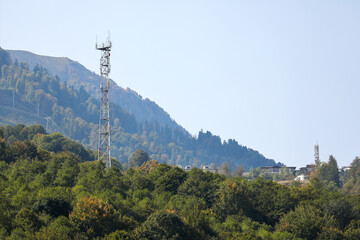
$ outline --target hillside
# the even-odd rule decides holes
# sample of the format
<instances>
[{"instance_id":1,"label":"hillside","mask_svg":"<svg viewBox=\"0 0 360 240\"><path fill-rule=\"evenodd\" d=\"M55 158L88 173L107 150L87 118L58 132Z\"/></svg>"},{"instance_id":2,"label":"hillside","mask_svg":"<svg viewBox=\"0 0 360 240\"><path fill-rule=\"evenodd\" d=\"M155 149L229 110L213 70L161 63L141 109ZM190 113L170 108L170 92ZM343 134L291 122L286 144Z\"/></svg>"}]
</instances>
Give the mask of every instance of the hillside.
<instances>
[{"instance_id":1,"label":"hillside","mask_svg":"<svg viewBox=\"0 0 360 240\"><path fill-rule=\"evenodd\" d=\"M13 60L17 59L20 62L24 62L28 64L30 69L32 69L37 65L43 66L54 76L58 76L61 82L67 82L69 86L74 86L77 90L82 86L91 95L97 97L100 83L101 77L93 72L88 70L84 66L77 62L65 57L55 57L41 56L27 51L13 50L8 51ZM119 86L111 79L111 90L109 94L110 100L112 102L120 105L125 110L135 115L136 119L140 122L157 122L162 126L167 126L171 128L178 128L186 132L182 127L177 124L174 120L170 118L169 114L166 112L154 102L148 99L144 99L137 93L129 88L125 89Z\"/></svg>"},{"instance_id":2,"label":"hillside","mask_svg":"<svg viewBox=\"0 0 360 240\"><path fill-rule=\"evenodd\" d=\"M27 239L43 240L56 239L100 239L104 240L121 239L133 240L138 239L172 239L176 240L203 239L225 240L233 239L278 240L303 240L359 239L360 206L359 195L349 195L342 193L342 189L334 186L331 181L321 180L321 174L313 178L308 185L302 186L296 182L290 187L260 178L249 181L240 177L230 177L194 168L189 171L151 160L144 161L142 165L123 171L115 165L106 171L103 163L94 160L94 154L77 143L56 133L48 135L41 126L17 126L0 127L0 239L10 240ZM353 169L344 177L353 188L359 189L359 158L352 163ZM355 185L351 179L353 174L357 175ZM333 175L325 171L325 175L329 177Z\"/></svg>"},{"instance_id":3,"label":"hillside","mask_svg":"<svg viewBox=\"0 0 360 240\"><path fill-rule=\"evenodd\" d=\"M0 122L4 124L12 124L21 123L46 125L49 132L58 131L74 139L91 148L96 149L98 138L97 134L98 124L99 101L88 93L82 85L78 89L63 81L57 76L53 77L46 68L36 65L32 71L26 63L8 60L1 68L0 90L1 88L0 103L2 109ZM130 155L138 149L142 149L148 152L151 158L161 162L183 166L188 165L197 166L214 164L220 166L226 161L234 169L241 165L247 170L252 167L275 165L275 161L266 158L258 152L238 144L235 140L222 141L220 137L208 132L200 131L197 138L192 137L185 131L179 127L172 128L167 125L163 126L156 122L139 122L134 115L115 103L111 103L112 147L111 151L113 156L123 163L127 162ZM15 101L13 109L12 96L13 92Z\"/></svg>"}]
</instances>

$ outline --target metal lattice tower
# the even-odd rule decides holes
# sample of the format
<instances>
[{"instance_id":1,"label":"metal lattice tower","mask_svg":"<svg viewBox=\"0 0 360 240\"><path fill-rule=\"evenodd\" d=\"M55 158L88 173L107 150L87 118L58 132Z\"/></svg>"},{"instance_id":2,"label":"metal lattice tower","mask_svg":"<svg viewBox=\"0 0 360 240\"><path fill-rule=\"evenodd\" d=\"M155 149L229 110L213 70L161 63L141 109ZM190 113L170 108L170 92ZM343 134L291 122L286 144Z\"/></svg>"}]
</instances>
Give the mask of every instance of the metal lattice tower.
<instances>
[{"instance_id":1,"label":"metal lattice tower","mask_svg":"<svg viewBox=\"0 0 360 240\"><path fill-rule=\"evenodd\" d=\"M107 168L111 167L110 140L110 126L109 103L109 96L108 96L110 85L109 74L111 69L110 60L110 53L112 45L110 38L110 34L107 41L101 44L96 43L96 49L101 51L100 66L101 82L100 87L101 91L100 96L100 108L99 131L98 156L98 159L104 162L106 167Z\"/></svg>"},{"instance_id":2,"label":"metal lattice tower","mask_svg":"<svg viewBox=\"0 0 360 240\"><path fill-rule=\"evenodd\" d=\"M319 146L317 143L314 147L314 153L315 151L314 155L315 159L315 164L318 165L320 164L319 151Z\"/></svg>"}]
</instances>

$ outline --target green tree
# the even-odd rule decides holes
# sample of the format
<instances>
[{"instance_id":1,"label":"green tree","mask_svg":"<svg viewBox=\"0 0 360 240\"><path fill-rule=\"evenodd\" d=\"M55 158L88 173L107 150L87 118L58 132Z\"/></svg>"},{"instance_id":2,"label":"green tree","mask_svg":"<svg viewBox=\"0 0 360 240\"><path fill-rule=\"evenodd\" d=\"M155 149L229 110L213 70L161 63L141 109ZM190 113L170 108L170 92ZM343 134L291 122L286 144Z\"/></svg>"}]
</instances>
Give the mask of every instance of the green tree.
<instances>
[{"instance_id":1,"label":"green tree","mask_svg":"<svg viewBox=\"0 0 360 240\"><path fill-rule=\"evenodd\" d=\"M345 237L342 231L336 228L330 227L324 227L320 233L317 238L317 240L341 240L345 239Z\"/></svg>"},{"instance_id":2,"label":"green tree","mask_svg":"<svg viewBox=\"0 0 360 240\"><path fill-rule=\"evenodd\" d=\"M252 211L256 211L252 207L249 201L249 191L247 187L244 179L238 181L238 180L227 179L222 182L218 191L217 196L217 200L215 206L215 212L224 219L230 215L240 215Z\"/></svg>"},{"instance_id":3,"label":"green tree","mask_svg":"<svg viewBox=\"0 0 360 240\"><path fill-rule=\"evenodd\" d=\"M16 225L22 229L27 232L33 233L39 230L42 224L38 216L31 210L26 208L22 208L16 215L14 221Z\"/></svg>"},{"instance_id":4,"label":"green tree","mask_svg":"<svg viewBox=\"0 0 360 240\"><path fill-rule=\"evenodd\" d=\"M350 170L345 173L344 180L344 185L342 190L347 193L350 194L359 194L360 192L360 158L358 157L356 157L351 164Z\"/></svg>"},{"instance_id":5,"label":"green tree","mask_svg":"<svg viewBox=\"0 0 360 240\"><path fill-rule=\"evenodd\" d=\"M78 179L76 186L74 187L74 191L79 192L83 191L86 192L95 194L96 192L103 191L112 187L108 185L107 180L105 177L105 164L101 161L96 161L94 162L89 162L81 163L80 166L80 171L77 179Z\"/></svg>"},{"instance_id":6,"label":"green tree","mask_svg":"<svg viewBox=\"0 0 360 240\"><path fill-rule=\"evenodd\" d=\"M218 175L213 174L209 172L205 172L197 168L192 168L189 172L188 176L186 180L178 189L178 193L181 195L185 195L189 196L193 195L204 200L210 207L215 201L215 193L219 187L220 181L224 179Z\"/></svg>"},{"instance_id":7,"label":"green tree","mask_svg":"<svg viewBox=\"0 0 360 240\"><path fill-rule=\"evenodd\" d=\"M61 163L61 168L58 170L56 178L54 182L55 185L58 185L68 187L72 187L75 185L77 177L80 171L80 169L78 163L80 163L80 158L76 154L68 152L62 152L57 155L62 158Z\"/></svg>"},{"instance_id":8,"label":"green tree","mask_svg":"<svg viewBox=\"0 0 360 240\"><path fill-rule=\"evenodd\" d=\"M353 212L353 208L349 201L344 197L342 198L338 198L333 200L327 201L326 201L324 209L324 212L328 215L333 217L337 222L339 226L343 229L348 225L353 218L354 217Z\"/></svg>"},{"instance_id":9,"label":"green tree","mask_svg":"<svg viewBox=\"0 0 360 240\"><path fill-rule=\"evenodd\" d=\"M54 218L61 216L65 216L67 217L72 210L71 202L75 199L71 189L63 187L57 187L49 188L49 187L39 191L36 197L36 199L32 207L33 210L38 213L44 213L48 214Z\"/></svg>"},{"instance_id":10,"label":"green tree","mask_svg":"<svg viewBox=\"0 0 360 240\"><path fill-rule=\"evenodd\" d=\"M191 226L193 230L195 230L201 239L205 239L210 236L215 234L210 225L210 218L211 212L207 208L207 206L204 200L194 196L190 196L186 197L179 195L174 195L170 200L167 206L169 212L177 213L181 218L185 222Z\"/></svg>"},{"instance_id":11,"label":"green tree","mask_svg":"<svg viewBox=\"0 0 360 240\"><path fill-rule=\"evenodd\" d=\"M85 236L81 236L76 230L67 217L62 216L57 218L52 222L51 222L49 226L43 228L38 232L36 233L35 238L37 240L47 240L60 239L64 240L79 239L85 239Z\"/></svg>"},{"instance_id":12,"label":"green tree","mask_svg":"<svg viewBox=\"0 0 360 240\"><path fill-rule=\"evenodd\" d=\"M334 182L337 187L340 187L340 179L338 165L336 160L332 155L329 157L328 166L328 181L330 182Z\"/></svg>"},{"instance_id":13,"label":"green tree","mask_svg":"<svg viewBox=\"0 0 360 240\"><path fill-rule=\"evenodd\" d=\"M150 160L149 156L148 156L147 152L141 149L139 149L136 151L129 157L128 162L130 167L138 167L142 165L144 163Z\"/></svg>"},{"instance_id":14,"label":"green tree","mask_svg":"<svg viewBox=\"0 0 360 240\"><path fill-rule=\"evenodd\" d=\"M270 225L275 225L279 220L281 216L288 212L295 207L295 199L291 196L291 192L289 188L283 185L281 185L271 180L266 180L262 178L258 178L248 183L249 198L250 206L253 206L253 209L247 212L247 216L258 222L264 222Z\"/></svg>"},{"instance_id":15,"label":"green tree","mask_svg":"<svg viewBox=\"0 0 360 240\"><path fill-rule=\"evenodd\" d=\"M339 171L336 159L331 155L329 158L329 159L328 163L323 164L318 170L317 178L318 176L319 180L321 180L328 184L333 184L337 187L340 187L340 180Z\"/></svg>"},{"instance_id":16,"label":"green tree","mask_svg":"<svg viewBox=\"0 0 360 240\"><path fill-rule=\"evenodd\" d=\"M289 232L294 234L298 237L306 239L316 239L324 227L328 228L335 227L335 222L332 218L327 215L323 215L320 210L317 209L310 205L305 206L299 206L293 211L291 211L282 217L277 227L277 230Z\"/></svg>"},{"instance_id":17,"label":"green tree","mask_svg":"<svg viewBox=\"0 0 360 240\"><path fill-rule=\"evenodd\" d=\"M165 191L169 192L173 194L176 194L179 187L185 180L187 176L187 175L184 170L181 169L177 167L174 167L167 171L155 181L155 185L156 191L160 192Z\"/></svg>"},{"instance_id":18,"label":"green tree","mask_svg":"<svg viewBox=\"0 0 360 240\"><path fill-rule=\"evenodd\" d=\"M136 229L135 234L136 239L160 240L177 239L196 239L196 235L195 237L190 228L176 215L172 213L163 211L159 211L151 215L144 223L140 228Z\"/></svg>"},{"instance_id":19,"label":"green tree","mask_svg":"<svg viewBox=\"0 0 360 240\"><path fill-rule=\"evenodd\" d=\"M63 151L68 151L76 154L80 157L81 161L89 161L94 160L89 153L81 144L74 141L70 139L65 138L64 136L59 133L54 133L49 135L45 135L39 138L39 140L38 147L48 151L51 151L55 153Z\"/></svg>"}]
</instances>

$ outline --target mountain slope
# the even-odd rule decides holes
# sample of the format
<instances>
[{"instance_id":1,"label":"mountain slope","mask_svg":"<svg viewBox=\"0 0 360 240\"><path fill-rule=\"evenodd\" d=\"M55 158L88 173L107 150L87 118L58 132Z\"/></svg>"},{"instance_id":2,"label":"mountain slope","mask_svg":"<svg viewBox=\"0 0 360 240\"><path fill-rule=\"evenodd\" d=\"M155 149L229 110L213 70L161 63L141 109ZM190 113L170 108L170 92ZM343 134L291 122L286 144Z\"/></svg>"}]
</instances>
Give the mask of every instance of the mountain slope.
<instances>
[{"instance_id":1,"label":"mountain slope","mask_svg":"<svg viewBox=\"0 0 360 240\"><path fill-rule=\"evenodd\" d=\"M25 62L28 64L30 69L32 69L37 65L43 66L54 76L58 76L61 82L66 81L70 86L74 86L77 90L82 86L93 96L97 98L99 96L98 91L101 79L101 77L85 68L84 66L77 62L65 57L55 57L41 56L27 51L13 50L8 50L12 59L16 59L20 62ZM183 128L176 123L165 111L154 102L148 99L144 99L137 93L129 88L125 89L119 86L111 79L111 89L109 95L111 102L118 104L125 110L134 114L139 122L156 122L163 126L167 126L171 128L179 128L186 132Z\"/></svg>"},{"instance_id":2,"label":"mountain slope","mask_svg":"<svg viewBox=\"0 0 360 240\"><path fill-rule=\"evenodd\" d=\"M35 66L32 72L26 63L13 62L1 65L0 84L0 107L1 112L0 123L7 124L25 123L46 125L49 127L48 131L59 131L91 148L96 149L98 137L97 133L98 125L99 101L85 91L84 87L77 88L67 85L57 77L51 76L46 68ZM170 164L199 166L213 163L220 166L223 162L227 161L233 169L241 164L246 170L252 167L275 165L274 160L268 159L258 152L238 144L235 140L222 141L219 136L215 136L210 132L200 132L196 139L180 128L172 128L167 125L162 126L157 122L138 122L135 116L127 111L117 104L111 102L112 116L111 120L112 132L112 155L123 163L127 162L129 156L138 149L142 149L148 152L151 158L161 162L166 162ZM15 102L12 101L13 93Z\"/></svg>"}]
</instances>

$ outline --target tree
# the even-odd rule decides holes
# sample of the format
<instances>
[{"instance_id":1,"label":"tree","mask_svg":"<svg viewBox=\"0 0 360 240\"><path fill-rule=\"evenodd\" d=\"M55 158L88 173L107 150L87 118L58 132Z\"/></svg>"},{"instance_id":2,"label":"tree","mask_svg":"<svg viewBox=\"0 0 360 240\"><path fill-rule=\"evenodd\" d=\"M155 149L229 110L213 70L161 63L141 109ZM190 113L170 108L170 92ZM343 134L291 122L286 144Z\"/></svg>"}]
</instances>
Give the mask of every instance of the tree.
<instances>
[{"instance_id":1,"label":"tree","mask_svg":"<svg viewBox=\"0 0 360 240\"><path fill-rule=\"evenodd\" d=\"M85 197L79 198L75 206L69 216L70 221L76 225L80 230L88 235L93 237L100 236L110 233L114 226L114 209L112 205L105 201L101 199L91 196L89 197Z\"/></svg>"},{"instance_id":2,"label":"tree","mask_svg":"<svg viewBox=\"0 0 360 240\"><path fill-rule=\"evenodd\" d=\"M33 233L39 230L41 226L41 222L38 216L31 210L26 208L22 208L17 214L15 217L15 224L22 229L27 232Z\"/></svg>"},{"instance_id":3,"label":"tree","mask_svg":"<svg viewBox=\"0 0 360 240\"><path fill-rule=\"evenodd\" d=\"M222 163L220 171L220 174L222 174L228 177L232 176L231 175L231 168L228 162L226 161Z\"/></svg>"},{"instance_id":4,"label":"tree","mask_svg":"<svg viewBox=\"0 0 360 240\"><path fill-rule=\"evenodd\" d=\"M92 193L94 193L98 191L102 191L109 188L112 187L108 185L107 180L104 176L105 176L105 166L104 162L100 161L96 161L94 162L89 162L81 163L80 166L80 171L78 175L77 182L77 186L76 184L75 188L78 192L80 190Z\"/></svg>"},{"instance_id":5,"label":"tree","mask_svg":"<svg viewBox=\"0 0 360 240\"><path fill-rule=\"evenodd\" d=\"M219 182L222 180L219 175L216 175L219 179L213 179L214 175L209 172L205 172L197 168L192 168L189 172L188 176L186 180L178 189L178 193L181 195L185 195L189 196L193 195L197 197L203 199L210 207L214 203L215 199L215 194L219 186L218 185L219 183L215 180L219 180Z\"/></svg>"},{"instance_id":6,"label":"tree","mask_svg":"<svg viewBox=\"0 0 360 240\"><path fill-rule=\"evenodd\" d=\"M335 223L333 219L327 215L322 215L321 211L317 209L310 205L305 206L301 206L297 207L294 211L291 211L282 217L277 227L277 231L286 231L294 234L298 237L306 239L316 239L324 227L330 228L331 227L335 227Z\"/></svg>"},{"instance_id":7,"label":"tree","mask_svg":"<svg viewBox=\"0 0 360 240\"><path fill-rule=\"evenodd\" d=\"M10 147L10 151L14 152L13 153L12 155L17 159L35 159L35 158L37 155L37 147L31 142L27 140L23 142L21 141L15 141Z\"/></svg>"},{"instance_id":8,"label":"tree","mask_svg":"<svg viewBox=\"0 0 360 240\"><path fill-rule=\"evenodd\" d=\"M58 170L56 178L54 183L57 185L68 187L72 187L75 185L77 176L78 176L80 170L78 164L80 161L79 157L76 154L68 152L62 152L56 155L59 155L57 156L62 158L61 163L61 169Z\"/></svg>"},{"instance_id":9,"label":"tree","mask_svg":"<svg viewBox=\"0 0 360 240\"><path fill-rule=\"evenodd\" d=\"M47 135L43 135L39 140L38 147L48 151L51 151L55 153L63 151L68 151L76 154L80 157L81 161L89 161L94 160L89 153L81 144L74 141L65 137L59 133L52 133L54 134Z\"/></svg>"},{"instance_id":10,"label":"tree","mask_svg":"<svg viewBox=\"0 0 360 240\"><path fill-rule=\"evenodd\" d=\"M12 221L10 213L11 209L10 201L9 200L3 192L4 188L5 190L8 184L8 180L7 177L6 177L0 173L0 233L3 228L6 233L10 228ZM0 239L1 237L1 232L0 234Z\"/></svg>"},{"instance_id":11,"label":"tree","mask_svg":"<svg viewBox=\"0 0 360 240\"><path fill-rule=\"evenodd\" d=\"M324 227L320 233L317 238L317 240L341 240L345 239L345 237L342 231L336 228L332 227Z\"/></svg>"},{"instance_id":12,"label":"tree","mask_svg":"<svg viewBox=\"0 0 360 240\"><path fill-rule=\"evenodd\" d=\"M150 160L149 156L148 156L147 152L141 149L139 149L136 151L129 157L128 162L130 167L136 167L140 166L144 163Z\"/></svg>"},{"instance_id":13,"label":"tree","mask_svg":"<svg viewBox=\"0 0 360 240\"><path fill-rule=\"evenodd\" d=\"M187 225L176 215L170 212L160 211L151 215L144 223L141 227L135 230L135 235L136 239L161 240L174 239L196 239L196 238Z\"/></svg>"},{"instance_id":14,"label":"tree","mask_svg":"<svg viewBox=\"0 0 360 240\"><path fill-rule=\"evenodd\" d=\"M103 240L132 240L135 238L132 238L130 234L124 230L116 230L116 231L111 233L103 238Z\"/></svg>"},{"instance_id":15,"label":"tree","mask_svg":"<svg viewBox=\"0 0 360 240\"><path fill-rule=\"evenodd\" d=\"M258 177L262 172L260 167L256 168L250 168L249 173L249 177L252 179L254 179Z\"/></svg>"},{"instance_id":16,"label":"tree","mask_svg":"<svg viewBox=\"0 0 360 240\"><path fill-rule=\"evenodd\" d=\"M62 216L57 218L47 227L41 229L40 231L36 233L36 237L35 239L47 240L60 239L64 240L79 239L84 239L86 238L81 238L81 235L77 234L76 230L67 217Z\"/></svg>"},{"instance_id":17,"label":"tree","mask_svg":"<svg viewBox=\"0 0 360 240\"><path fill-rule=\"evenodd\" d=\"M331 184L335 185L336 187L340 187L340 179L338 167L336 159L331 155L329 158L329 159L328 163L322 163L322 165L320 165L317 171L316 176L319 180L323 181L324 183L328 185Z\"/></svg>"},{"instance_id":18,"label":"tree","mask_svg":"<svg viewBox=\"0 0 360 240\"><path fill-rule=\"evenodd\" d=\"M234 171L234 176L239 177L241 177L245 170L240 164Z\"/></svg>"},{"instance_id":19,"label":"tree","mask_svg":"<svg viewBox=\"0 0 360 240\"><path fill-rule=\"evenodd\" d=\"M224 220L226 216L235 215L241 215L250 211L254 211L251 206L249 202L249 191L247 187L244 179L238 181L227 179L222 182L219 189L217 194L218 196L215 206L215 212Z\"/></svg>"},{"instance_id":20,"label":"tree","mask_svg":"<svg viewBox=\"0 0 360 240\"><path fill-rule=\"evenodd\" d=\"M140 170L147 174L151 173L152 172L158 167L161 165L155 160L150 160L145 162L144 162L139 169Z\"/></svg>"},{"instance_id":21,"label":"tree","mask_svg":"<svg viewBox=\"0 0 360 240\"><path fill-rule=\"evenodd\" d=\"M344 178L344 182L343 191L349 194L359 194L360 192L360 158L358 157L356 157L351 164L350 170L346 172Z\"/></svg>"},{"instance_id":22,"label":"tree","mask_svg":"<svg viewBox=\"0 0 360 240\"><path fill-rule=\"evenodd\" d=\"M183 221L190 225L199 235L198 239L207 239L207 235L214 235L213 231L210 225L209 217L211 214L207 209L206 204L204 200L193 196L185 197L178 195L174 195L170 200L167 206L169 212L173 212L179 215Z\"/></svg>"},{"instance_id":23,"label":"tree","mask_svg":"<svg viewBox=\"0 0 360 240\"><path fill-rule=\"evenodd\" d=\"M327 177L329 182L334 182L337 187L340 187L340 179L338 165L336 160L332 155L329 158L328 164L327 166L328 168L327 172L328 176Z\"/></svg>"},{"instance_id":24,"label":"tree","mask_svg":"<svg viewBox=\"0 0 360 240\"><path fill-rule=\"evenodd\" d=\"M247 216L258 222L264 222L270 225L275 225L279 221L280 217L295 207L295 202L288 187L279 184L271 180L266 180L262 178L258 178L253 181L249 182L248 183L249 198L250 206L253 206L253 209L247 212Z\"/></svg>"},{"instance_id":25,"label":"tree","mask_svg":"<svg viewBox=\"0 0 360 240\"><path fill-rule=\"evenodd\" d=\"M0 138L0 161L4 161L8 163L15 160L12 152L8 147L5 140L6 139Z\"/></svg>"},{"instance_id":26,"label":"tree","mask_svg":"<svg viewBox=\"0 0 360 240\"><path fill-rule=\"evenodd\" d=\"M38 213L46 213L55 218L62 216L68 216L72 209L71 203L74 199L74 196L70 188L60 187L56 187L52 188L46 188L39 191L37 195L36 200L32 207L33 210Z\"/></svg>"},{"instance_id":27,"label":"tree","mask_svg":"<svg viewBox=\"0 0 360 240\"><path fill-rule=\"evenodd\" d=\"M171 192L172 194L176 194L179 186L185 181L187 175L184 170L181 169L177 167L173 167L175 168L172 168L163 175L158 178L155 182L155 184L156 190L160 192L165 191Z\"/></svg>"},{"instance_id":28,"label":"tree","mask_svg":"<svg viewBox=\"0 0 360 240\"><path fill-rule=\"evenodd\" d=\"M333 217L338 223L339 226L343 229L348 225L353 218L352 206L346 198L338 198L330 201L326 201L324 212L328 215Z\"/></svg>"},{"instance_id":29,"label":"tree","mask_svg":"<svg viewBox=\"0 0 360 240\"><path fill-rule=\"evenodd\" d=\"M3 65L10 65L11 63L11 59L9 53L5 50L0 47L0 77L2 76L1 69Z\"/></svg>"}]
</instances>

